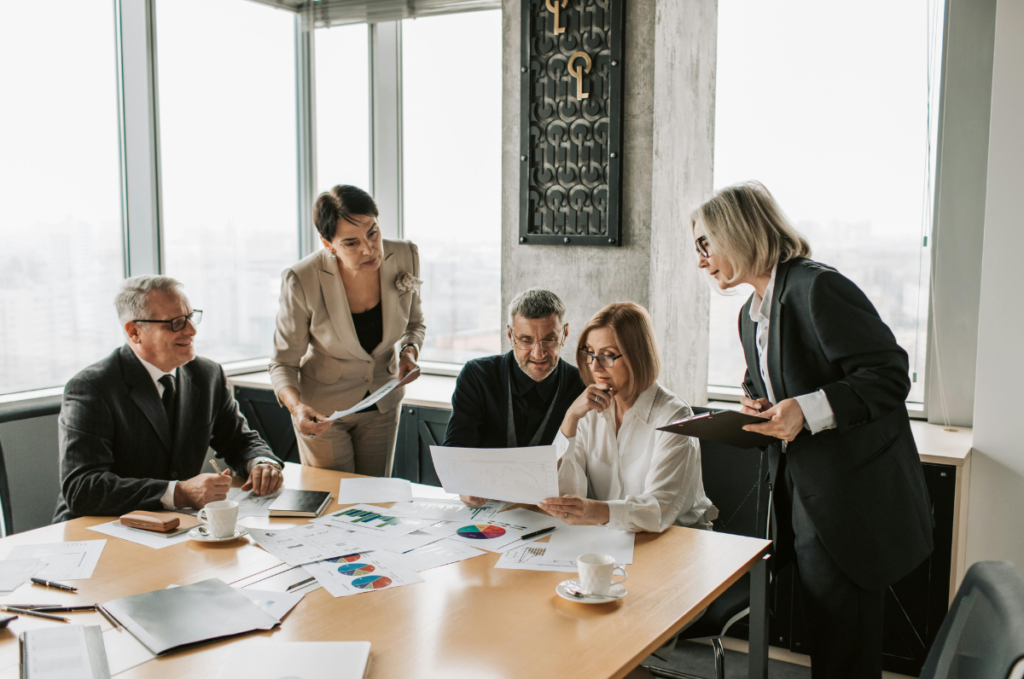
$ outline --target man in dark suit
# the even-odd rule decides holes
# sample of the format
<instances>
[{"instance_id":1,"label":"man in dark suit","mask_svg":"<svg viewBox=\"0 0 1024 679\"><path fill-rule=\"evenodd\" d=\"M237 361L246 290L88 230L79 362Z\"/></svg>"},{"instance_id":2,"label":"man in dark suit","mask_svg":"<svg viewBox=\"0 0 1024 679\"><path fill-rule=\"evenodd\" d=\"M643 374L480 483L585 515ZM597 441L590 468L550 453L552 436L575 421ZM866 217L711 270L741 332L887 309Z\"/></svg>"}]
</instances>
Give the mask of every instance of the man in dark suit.
<instances>
[{"instance_id":1,"label":"man in dark suit","mask_svg":"<svg viewBox=\"0 0 1024 679\"><path fill-rule=\"evenodd\" d=\"M79 373L66 385L59 422L61 489L53 522L89 515L120 515L136 510L155 510L204 507L207 503L225 499L231 483L229 470L222 475L200 472L209 446L214 448L234 472L248 479L243 488L264 496L281 488L283 464L243 419L221 366L195 355L193 340L202 311L193 311L177 280L162 276L140 276L125 280L114 304L129 341L109 356Z\"/></svg>"},{"instance_id":2,"label":"man in dark suit","mask_svg":"<svg viewBox=\"0 0 1024 679\"><path fill-rule=\"evenodd\" d=\"M564 323L565 307L555 293L539 289L532 289L518 295L510 304L507 331L513 349L506 354L471 360L465 364L458 378L452 400L453 407L444 442L444 446L483 448L525 447L551 444L569 407L585 389L577 368L559 358L568 334L568 324ZM468 504L482 504L481 498L464 498Z\"/></svg>"}]
</instances>

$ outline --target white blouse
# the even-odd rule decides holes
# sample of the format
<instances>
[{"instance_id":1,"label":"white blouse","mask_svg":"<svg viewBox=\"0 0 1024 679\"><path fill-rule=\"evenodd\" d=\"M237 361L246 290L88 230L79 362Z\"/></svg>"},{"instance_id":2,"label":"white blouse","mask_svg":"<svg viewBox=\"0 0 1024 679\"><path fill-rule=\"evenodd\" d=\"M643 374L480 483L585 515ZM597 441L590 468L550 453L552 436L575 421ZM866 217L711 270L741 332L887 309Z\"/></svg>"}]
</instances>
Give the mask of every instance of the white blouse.
<instances>
[{"instance_id":1,"label":"white blouse","mask_svg":"<svg viewBox=\"0 0 1024 679\"><path fill-rule=\"evenodd\" d=\"M699 441L691 437L657 431L657 427L691 416L693 412L684 401L656 382L639 396L632 407L624 414L621 427L616 435L614 404L602 413L591 411L578 423L576 436L568 439L560 431L554 442L561 464L558 472L560 493L577 495L607 502L609 506L609 527L623 530L660 532L672 525L710 529L717 512L703 490Z\"/></svg>"}]
</instances>

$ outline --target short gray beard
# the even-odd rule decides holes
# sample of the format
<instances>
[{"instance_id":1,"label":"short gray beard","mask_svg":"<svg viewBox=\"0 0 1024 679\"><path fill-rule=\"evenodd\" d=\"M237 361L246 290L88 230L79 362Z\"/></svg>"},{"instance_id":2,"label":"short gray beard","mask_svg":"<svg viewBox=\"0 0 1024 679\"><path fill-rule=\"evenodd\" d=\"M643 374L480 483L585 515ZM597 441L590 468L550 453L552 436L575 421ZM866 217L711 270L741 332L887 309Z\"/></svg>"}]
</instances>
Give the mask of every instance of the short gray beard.
<instances>
[{"instance_id":1,"label":"short gray beard","mask_svg":"<svg viewBox=\"0 0 1024 679\"><path fill-rule=\"evenodd\" d=\"M550 369L539 379L535 378L533 373L529 368L529 354L526 358L522 359L514 353L515 360L522 371L528 376L536 382L541 382L552 374L557 367L558 363L557 357L552 361Z\"/></svg>"}]
</instances>

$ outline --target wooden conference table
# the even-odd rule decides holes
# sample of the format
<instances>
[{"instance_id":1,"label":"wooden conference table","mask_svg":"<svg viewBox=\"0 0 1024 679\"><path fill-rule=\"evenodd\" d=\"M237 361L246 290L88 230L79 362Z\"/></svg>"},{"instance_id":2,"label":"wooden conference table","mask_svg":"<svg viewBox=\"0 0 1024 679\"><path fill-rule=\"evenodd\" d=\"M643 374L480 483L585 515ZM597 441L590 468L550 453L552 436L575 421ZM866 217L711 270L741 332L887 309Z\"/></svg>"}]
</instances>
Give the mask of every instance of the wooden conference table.
<instances>
[{"instance_id":1,"label":"wooden conference table","mask_svg":"<svg viewBox=\"0 0 1024 679\"><path fill-rule=\"evenodd\" d=\"M215 677L233 647L272 637L275 642L365 640L372 642L369 678L428 677L621 678L674 634L731 584L752 569L750 677L767 677L766 566L767 541L674 527L660 535L638 533L633 564L628 567L627 597L610 604L586 605L560 599L554 586L572 574L493 568L499 556L492 553L421 573L424 583L335 599L324 588L309 593L274 631L250 634L169 654L130 669L118 677ZM246 538L227 543L188 542L157 550L87 530L88 526L111 521L110 517L87 517L10 536L0 541L0 555L15 545L102 539L108 540L91 580L76 580L77 595L26 584L0 600L16 603L93 603L216 577L230 583L280 567L281 562ZM0 633L0 676L14 676L18 662L18 635L22 630L63 624L21 616ZM287 464L285 487L331 491L336 498L340 479L354 475ZM306 520L248 518L246 526L296 525ZM98 614L70 614L74 622L110 627Z\"/></svg>"}]
</instances>

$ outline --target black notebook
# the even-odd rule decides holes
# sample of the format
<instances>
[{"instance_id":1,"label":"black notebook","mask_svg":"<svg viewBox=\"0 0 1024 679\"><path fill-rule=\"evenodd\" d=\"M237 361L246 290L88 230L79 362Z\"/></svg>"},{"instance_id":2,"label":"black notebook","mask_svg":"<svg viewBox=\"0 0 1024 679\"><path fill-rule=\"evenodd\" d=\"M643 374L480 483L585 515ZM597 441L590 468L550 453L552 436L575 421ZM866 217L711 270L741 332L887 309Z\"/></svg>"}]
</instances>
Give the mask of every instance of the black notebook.
<instances>
[{"instance_id":1,"label":"black notebook","mask_svg":"<svg viewBox=\"0 0 1024 679\"><path fill-rule=\"evenodd\" d=\"M111 676L100 626L62 625L61 626L26 630L19 637L21 660L20 675L22 679L44 676L87 676L93 679L110 679Z\"/></svg>"},{"instance_id":2,"label":"black notebook","mask_svg":"<svg viewBox=\"0 0 1024 679\"><path fill-rule=\"evenodd\" d=\"M323 491L293 490L285 489L277 499L269 506L269 516L274 517L303 517L316 518L331 502L331 492Z\"/></svg>"},{"instance_id":3,"label":"black notebook","mask_svg":"<svg viewBox=\"0 0 1024 679\"><path fill-rule=\"evenodd\" d=\"M748 424L757 424L766 422L764 418L731 410L720 410L701 414L657 428L660 430L717 442L741 448L761 448L778 441L779 439L752 432L745 431L741 428Z\"/></svg>"}]
</instances>

